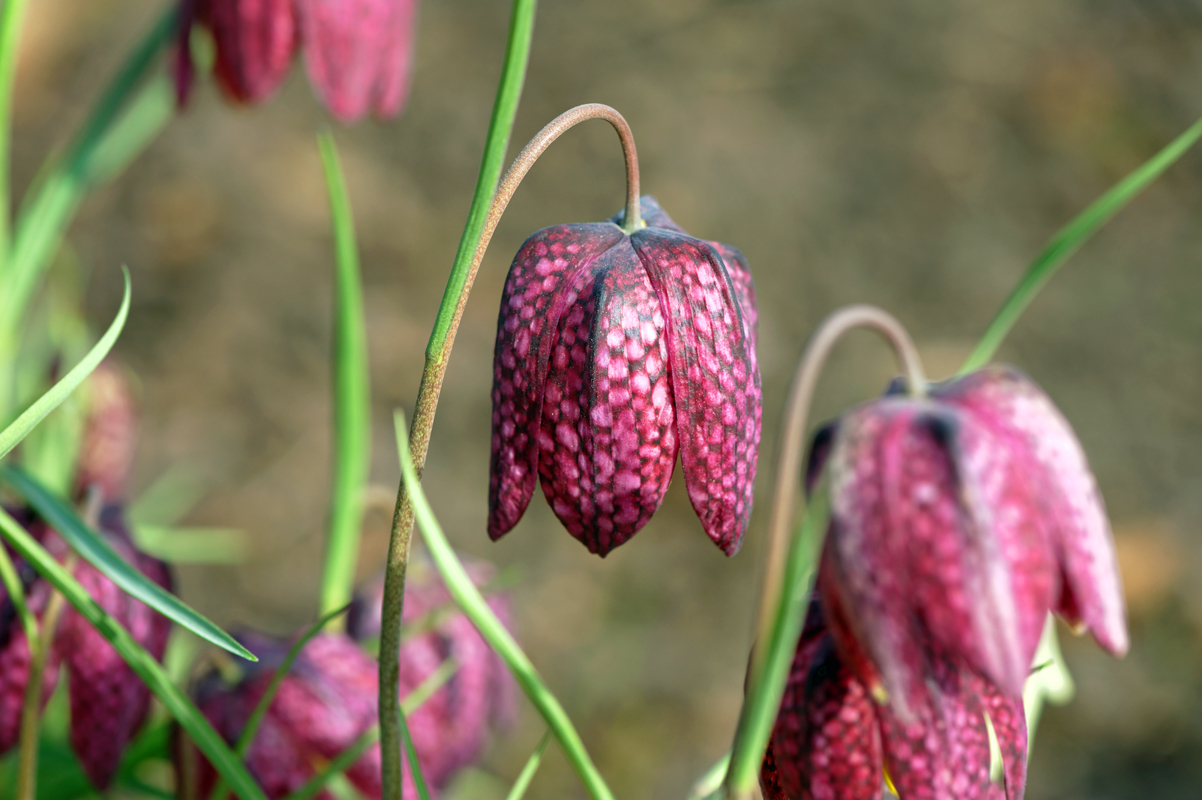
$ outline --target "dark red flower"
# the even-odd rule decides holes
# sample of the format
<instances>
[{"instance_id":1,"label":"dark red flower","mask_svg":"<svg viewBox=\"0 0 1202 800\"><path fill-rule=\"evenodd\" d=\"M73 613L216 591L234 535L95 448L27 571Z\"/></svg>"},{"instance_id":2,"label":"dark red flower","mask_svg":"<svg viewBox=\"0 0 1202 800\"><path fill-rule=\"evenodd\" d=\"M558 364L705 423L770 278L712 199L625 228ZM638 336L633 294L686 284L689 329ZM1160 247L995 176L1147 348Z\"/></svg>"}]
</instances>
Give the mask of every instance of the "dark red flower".
<instances>
[{"instance_id":1,"label":"dark red flower","mask_svg":"<svg viewBox=\"0 0 1202 800\"><path fill-rule=\"evenodd\" d=\"M406 592L404 624L415 627L400 649L400 693L403 699L430 678L449 658L456 666L454 673L419 707L406 718L427 785L434 793L445 787L458 770L479 758L490 726L510 715L513 691L512 679L469 621L450 606L445 588L419 567L413 571ZM270 798L284 797L314 776L314 764L338 756L377 723L377 663L349 636L322 633L307 645L282 683L247 756L247 767ZM232 682L215 667L199 679L195 689L199 708L227 741L235 742L289 646L286 642L255 636L246 638L261 662L243 666L244 672ZM381 797L379 745L374 745L347 770L347 777L368 799ZM378 603L377 593L369 589L365 600L358 600L351 630L355 635L369 640L379 634L379 618L370 612ZM212 767L201 759L196 796L207 797L217 779ZM403 770L405 797L417 797L407 764ZM508 612L504 599L493 597L494 609Z\"/></svg>"},{"instance_id":2,"label":"dark red flower","mask_svg":"<svg viewBox=\"0 0 1202 800\"><path fill-rule=\"evenodd\" d=\"M215 73L219 84L231 100L256 104L270 97L283 82L297 50L303 48L311 82L320 99L338 119L349 123L370 113L382 118L395 116L402 109L408 90L417 0L186 0L181 4L180 53L175 69L178 95L182 103L188 95L193 74L189 44L190 26L198 21L212 32L216 49Z\"/></svg>"},{"instance_id":3,"label":"dark red flower","mask_svg":"<svg viewBox=\"0 0 1202 800\"><path fill-rule=\"evenodd\" d=\"M774 779L765 771L767 785L779 785L783 798L867 797L882 756L902 799L1003 796L989 784L983 715L987 713L999 738L1006 767L1006 798L1022 797L1025 750L1021 695L1048 612L1056 611L1079 630L1089 630L1109 652L1122 656L1128 645L1123 601L1109 526L1092 474L1073 431L1048 398L1030 380L1011 368L992 367L930 388L919 398L893 393L849 412L818 436L812 449L811 479L826 464L831 496L831 522L817 581L823 610L811 613L773 740ZM872 766L865 772L849 769L852 764Z\"/></svg>"},{"instance_id":4,"label":"dark red flower","mask_svg":"<svg viewBox=\"0 0 1202 800\"><path fill-rule=\"evenodd\" d=\"M43 694L47 699L56 684L60 662L66 667L71 715L70 740L82 768L96 787L103 789L112 781L124 750L146 718L152 696L149 689L94 627L73 609L68 607L58 625L43 681ZM73 574L90 596L156 659L162 660L170 631L171 622L120 590L106 577L87 562L80 562ZM16 744L21 706L29 675L29 647L19 620L15 616L6 593L0 611L0 753ZM172 579L168 568L164 563L135 550L117 505L106 507L100 517L100 533L119 554L162 587L171 590ZM14 559L25 582L28 604L40 616L50 596L50 587L20 559ZM32 534L60 561L65 560L68 548L58 535L37 521L27 524Z\"/></svg>"},{"instance_id":5,"label":"dark red flower","mask_svg":"<svg viewBox=\"0 0 1202 800\"><path fill-rule=\"evenodd\" d=\"M604 556L639 530L662 503L679 449L689 498L708 535L728 554L738 551L750 513L760 434L761 390L755 351L755 303L750 274L743 256L732 247L687 236L650 197L642 198L642 214L647 226L628 234L614 220L603 223L562 225L540 230L526 241L510 268L502 297L494 362L489 534L495 540L515 526L533 495L537 472L550 506L568 530L594 552Z\"/></svg>"}]
</instances>

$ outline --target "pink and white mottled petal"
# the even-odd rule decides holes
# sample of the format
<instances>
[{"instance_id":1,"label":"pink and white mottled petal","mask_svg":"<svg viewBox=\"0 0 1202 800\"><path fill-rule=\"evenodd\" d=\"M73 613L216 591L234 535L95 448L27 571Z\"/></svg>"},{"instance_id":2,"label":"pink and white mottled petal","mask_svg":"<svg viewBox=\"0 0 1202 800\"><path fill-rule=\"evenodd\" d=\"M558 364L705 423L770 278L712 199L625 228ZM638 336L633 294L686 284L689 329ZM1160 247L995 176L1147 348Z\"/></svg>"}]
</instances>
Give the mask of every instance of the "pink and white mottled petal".
<instances>
[{"instance_id":1,"label":"pink and white mottled petal","mask_svg":"<svg viewBox=\"0 0 1202 800\"><path fill-rule=\"evenodd\" d=\"M675 414L663 315L658 298L628 240L624 240L594 260L587 271L581 271L569 295L580 299L565 309L549 360L538 439L540 484L554 512L569 532L602 557L636 533L659 507L670 481L677 450Z\"/></svg>"},{"instance_id":2,"label":"pink and white mottled petal","mask_svg":"<svg viewBox=\"0 0 1202 800\"><path fill-rule=\"evenodd\" d=\"M620 230L610 223L556 226L538 231L526 241L511 265L502 296L495 349L492 397L492 431L488 533L494 541L512 529L524 512L534 492L538 466L538 434L549 360L558 337L562 311L578 301L571 288L594 260L624 238Z\"/></svg>"},{"instance_id":3,"label":"pink and white mottled petal","mask_svg":"<svg viewBox=\"0 0 1202 800\"><path fill-rule=\"evenodd\" d=\"M1022 435L1034 461L1041 466L1040 481L1046 487L1045 500L1054 524L1051 539L1065 582L1058 609L1068 613L1071 622L1082 622L1104 648L1117 656L1125 653L1129 645L1123 596L1110 528L1101 497L1084 453L1069 424L1042 391L1019 371L1006 367L989 367L937 389L940 399L970 409L977 416Z\"/></svg>"},{"instance_id":4,"label":"pink and white mottled petal","mask_svg":"<svg viewBox=\"0 0 1202 800\"><path fill-rule=\"evenodd\" d=\"M733 285L720 256L710 245L667 229L647 227L630 236L667 316L669 357L683 469L689 498L708 535L729 556L739 549L751 510L759 437L760 378Z\"/></svg>"},{"instance_id":5,"label":"pink and white mottled petal","mask_svg":"<svg viewBox=\"0 0 1202 800\"><path fill-rule=\"evenodd\" d=\"M354 121L373 111L379 116L393 116L400 110L407 88L416 0L297 0L296 5L307 70L316 92L333 115L344 122Z\"/></svg>"},{"instance_id":6,"label":"pink and white mottled petal","mask_svg":"<svg viewBox=\"0 0 1202 800\"><path fill-rule=\"evenodd\" d=\"M829 581L834 590L824 590L833 606L841 608L849 631L843 637L863 648L880 677L881 684L900 714L907 718L926 702L925 651L915 628L920 599L910 565L939 538L934 534L955 523L955 511L948 496L949 472L944 454L925 437L915 435L914 419L920 408L908 401L886 399L849 412L841 422L829 460L833 536L828 542ZM945 614L958 616L968 623L967 599L950 597L939 599Z\"/></svg>"},{"instance_id":7,"label":"pink and white mottled petal","mask_svg":"<svg viewBox=\"0 0 1202 800\"><path fill-rule=\"evenodd\" d=\"M976 679L947 662L938 661L932 665L932 702L912 724L904 722L888 708L879 710L885 763L901 800L993 800L1000 797L999 790L990 780L990 749L981 696L975 692Z\"/></svg>"}]
</instances>

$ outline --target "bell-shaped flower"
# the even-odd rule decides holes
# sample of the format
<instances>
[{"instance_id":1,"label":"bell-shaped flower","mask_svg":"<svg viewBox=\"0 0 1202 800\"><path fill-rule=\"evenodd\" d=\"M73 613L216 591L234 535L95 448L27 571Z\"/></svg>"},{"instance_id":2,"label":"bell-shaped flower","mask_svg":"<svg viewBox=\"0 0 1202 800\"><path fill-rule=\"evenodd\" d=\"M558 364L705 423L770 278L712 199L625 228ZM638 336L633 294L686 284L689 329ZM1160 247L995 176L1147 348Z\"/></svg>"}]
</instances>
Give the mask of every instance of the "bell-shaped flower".
<instances>
[{"instance_id":1,"label":"bell-shaped flower","mask_svg":"<svg viewBox=\"0 0 1202 800\"><path fill-rule=\"evenodd\" d=\"M189 37L192 24L200 23L212 33L215 45L215 77L228 98L243 103L259 103L270 97L281 85L299 48L303 49L311 83L319 97L335 117L344 122L356 121L370 113L381 118L395 117L402 109L408 90L418 0L182 0L180 16L179 52L175 70L178 97L185 102L193 79Z\"/></svg>"},{"instance_id":2,"label":"bell-shaped flower","mask_svg":"<svg viewBox=\"0 0 1202 800\"><path fill-rule=\"evenodd\" d=\"M826 466L832 516L817 580L823 609L799 647L792 685L774 735L773 767L786 797L868 797L882 756L901 798L1003 797L988 786L983 713L993 725L1003 752L1008 800L1022 797L1024 737L1020 696L1048 613L1054 610L1080 631L1089 630L1106 651L1122 656L1128 645L1123 599L1109 526L1097 487L1075 434L1045 394L1027 378L1011 368L992 367L929 388L922 398L893 393L848 412L817 436L811 449L810 482ZM861 788L826 794L818 786L853 786Z\"/></svg>"},{"instance_id":3,"label":"bell-shaped flower","mask_svg":"<svg viewBox=\"0 0 1202 800\"><path fill-rule=\"evenodd\" d=\"M1124 607L1109 523L1085 456L1068 423L1041 390L1015 369L993 367L935 386L922 399L892 394L846 413L828 434L832 526L824 555L828 606L844 610L850 635L860 643L875 671L859 676L876 692L884 691L903 716L924 704L927 652L939 652L963 661L1012 697L1021 693L1048 611L1056 611L1078 629L1088 629L1108 652L1122 656L1128 646Z\"/></svg>"},{"instance_id":4,"label":"bell-shaped flower","mask_svg":"<svg viewBox=\"0 0 1202 800\"><path fill-rule=\"evenodd\" d=\"M508 532L525 512L538 478L552 509L570 533L602 556L640 530L662 502L679 450L687 492L707 534L728 554L738 551L750 513L760 434L761 388L756 356L754 291L746 262L736 248L687 236L650 197L641 199L645 227L626 234L618 217L603 223L561 225L541 230L527 239L510 268L502 298L495 351L488 532L494 540Z\"/></svg>"},{"instance_id":5,"label":"bell-shaped flower","mask_svg":"<svg viewBox=\"0 0 1202 800\"><path fill-rule=\"evenodd\" d=\"M878 704L857 676L852 661L836 643L820 600L814 599L796 654L761 772L761 784L765 800L880 800L887 774L901 800L1021 800L1025 783L1027 734L1021 698L1005 696L989 681L938 656L929 663L929 703L910 721L903 720L889 704ZM996 783L992 774L990 727L995 736L1002 764Z\"/></svg>"}]
</instances>

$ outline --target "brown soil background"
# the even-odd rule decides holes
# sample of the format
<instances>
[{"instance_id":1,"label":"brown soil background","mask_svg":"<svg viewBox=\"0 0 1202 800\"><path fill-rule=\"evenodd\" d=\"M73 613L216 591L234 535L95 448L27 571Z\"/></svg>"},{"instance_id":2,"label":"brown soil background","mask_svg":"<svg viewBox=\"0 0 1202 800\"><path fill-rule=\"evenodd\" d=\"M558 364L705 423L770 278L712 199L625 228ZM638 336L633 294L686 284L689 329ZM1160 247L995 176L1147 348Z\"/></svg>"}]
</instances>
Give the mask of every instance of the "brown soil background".
<instances>
[{"instance_id":1,"label":"brown soil background","mask_svg":"<svg viewBox=\"0 0 1202 800\"><path fill-rule=\"evenodd\" d=\"M734 243L748 255L759 291L765 410L758 507L744 551L729 561L705 539L677 479L659 515L630 543L601 562L564 533L538 495L520 526L497 545L485 537L490 369L498 299L508 260L529 232L549 224L604 219L622 206L623 176L616 139L603 123L589 123L555 144L525 182L500 226L463 321L435 430L424 486L455 544L465 552L522 568L515 598L521 641L564 702L620 798L676 797L728 745L741 693L778 419L792 366L817 321L842 304L864 300L891 308L913 331L935 376L950 374L1029 261L1062 223L1202 114L1202 6L1195 0L942 0L742 0L543 2L512 152L554 115L579 102L607 102L626 114L638 139L644 187L692 234ZM222 622L288 631L314 618L327 493L331 243L314 133L330 124L298 68L275 100L254 110L229 108L209 85L126 175L88 200L70 234L72 248L94 274L88 309L96 325L108 322L119 298L119 263L131 266L135 305L117 351L143 378L145 423L136 481L143 488L173 463L193 463L212 478L212 490L187 521L249 531L253 556L244 566L181 569L184 598ZM1048 711L1032 755L1030 799L1191 797L1202 783L1202 551L1197 529L1202 517L1202 157L1193 152L1082 250L1025 315L1002 353L1043 385L1077 427L1109 503L1130 593L1133 653L1118 663L1084 640L1065 642L1079 692L1071 706ZM371 348L375 428L374 481L391 493L397 480L389 412L413 404L426 339L470 201L504 44L508 3L450 0L422 6L411 104L399 121L336 130L359 223ZM48 149L63 141L158 7L127 0L32 2L17 92L16 183L23 188ZM886 353L867 335L841 345L819 403L825 415L879 392L892 368ZM490 750L484 769L510 780L542 731L531 711ZM584 796L561 756L553 751L532 787L531 798ZM376 573L386 547L387 515L376 511L367 522L361 575ZM451 798L503 798L505 785L476 773L448 793Z\"/></svg>"}]
</instances>

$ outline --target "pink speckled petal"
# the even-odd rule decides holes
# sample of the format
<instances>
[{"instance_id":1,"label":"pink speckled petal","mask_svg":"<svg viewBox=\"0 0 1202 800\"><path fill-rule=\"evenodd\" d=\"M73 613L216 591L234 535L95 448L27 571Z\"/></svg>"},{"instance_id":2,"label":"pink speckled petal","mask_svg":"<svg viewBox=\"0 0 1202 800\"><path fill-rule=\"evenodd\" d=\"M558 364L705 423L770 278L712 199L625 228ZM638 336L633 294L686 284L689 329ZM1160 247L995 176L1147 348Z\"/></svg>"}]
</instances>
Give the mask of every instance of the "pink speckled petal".
<instances>
[{"instance_id":1,"label":"pink speckled petal","mask_svg":"<svg viewBox=\"0 0 1202 800\"><path fill-rule=\"evenodd\" d=\"M808 629L800 641L771 740L762 777L766 797L793 800L875 800L880 797L882 788L882 755L874 705L863 686L843 664L829 635L813 635Z\"/></svg>"},{"instance_id":2,"label":"pink speckled petal","mask_svg":"<svg viewBox=\"0 0 1202 800\"><path fill-rule=\"evenodd\" d=\"M296 18L292 0L199 0L198 16L212 32L216 48L215 74L220 85L232 99L243 102L259 102L268 98L281 84L289 67L298 42Z\"/></svg>"},{"instance_id":3,"label":"pink speckled petal","mask_svg":"<svg viewBox=\"0 0 1202 800\"><path fill-rule=\"evenodd\" d=\"M675 416L664 321L659 300L628 239L623 239L580 272L571 289L550 357L538 441L540 482L550 505L565 527L594 553L604 555L638 531L659 506L670 481L677 450Z\"/></svg>"},{"instance_id":4,"label":"pink speckled petal","mask_svg":"<svg viewBox=\"0 0 1202 800\"><path fill-rule=\"evenodd\" d=\"M887 769L901 800L1000 800L1003 796L1001 789L990 781L990 750L982 700L974 691L976 681L957 672L948 662L939 662L933 670L932 702L911 722L905 722L888 707L879 710L883 748Z\"/></svg>"},{"instance_id":5,"label":"pink speckled petal","mask_svg":"<svg viewBox=\"0 0 1202 800\"><path fill-rule=\"evenodd\" d=\"M494 357L492 436L488 533L495 541L514 527L527 507L535 487L538 453L537 440L549 361L564 309L577 302L571 288L594 260L624 238L620 230L610 223L555 226L538 231L527 240L513 261L503 290Z\"/></svg>"},{"instance_id":6,"label":"pink speckled petal","mask_svg":"<svg viewBox=\"0 0 1202 800\"><path fill-rule=\"evenodd\" d=\"M667 316L670 369L675 400L683 471L690 500L707 534L728 556L738 551L751 511L759 436L760 378L735 289L722 258L710 245L667 229L648 227L634 233L631 239Z\"/></svg>"},{"instance_id":7,"label":"pink speckled petal","mask_svg":"<svg viewBox=\"0 0 1202 800\"><path fill-rule=\"evenodd\" d=\"M1074 624L1083 624L1103 647L1116 656L1124 654L1129 647L1123 596L1110 527L1100 495L1081 446L1068 423L1048 398L1034 383L1012 367L989 367L936 390L943 401L959 405L1002 428L1008 428L1023 437L1035 463L1042 466L1038 480L1046 489L1045 500L1053 525L1051 540L1065 581L1057 610Z\"/></svg>"},{"instance_id":8,"label":"pink speckled petal","mask_svg":"<svg viewBox=\"0 0 1202 800\"><path fill-rule=\"evenodd\" d=\"M296 4L308 73L316 92L333 115L344 122L354 121L371 112L381 117L395 116L402 108L408 88L417 0L297 0Z\"/></svg>"}]
</instances>

